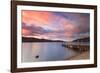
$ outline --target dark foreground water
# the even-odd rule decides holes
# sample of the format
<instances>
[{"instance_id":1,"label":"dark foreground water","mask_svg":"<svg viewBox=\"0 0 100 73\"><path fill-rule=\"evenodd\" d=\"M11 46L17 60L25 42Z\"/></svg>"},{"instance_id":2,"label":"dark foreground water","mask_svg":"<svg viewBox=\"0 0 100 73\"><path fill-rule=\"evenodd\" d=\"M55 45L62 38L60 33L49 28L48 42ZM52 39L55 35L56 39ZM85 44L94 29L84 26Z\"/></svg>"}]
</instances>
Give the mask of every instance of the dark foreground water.
<instances>
[{"instance_id":1,"label":"dark foreground water","mask_svg":"<svg viewBox=\"0 0 100 73\"><path fill-rule=\"evenodd\" d=\"M22 56L21 60L22 58L22 62L31 62L46 61L54 61L61 60L65 60L75 55L77 53L72 50L64 47L61 45L65 43L61 42L36 42L34 43L22 43L21 58Z\"/></svg>"}]
</instances>

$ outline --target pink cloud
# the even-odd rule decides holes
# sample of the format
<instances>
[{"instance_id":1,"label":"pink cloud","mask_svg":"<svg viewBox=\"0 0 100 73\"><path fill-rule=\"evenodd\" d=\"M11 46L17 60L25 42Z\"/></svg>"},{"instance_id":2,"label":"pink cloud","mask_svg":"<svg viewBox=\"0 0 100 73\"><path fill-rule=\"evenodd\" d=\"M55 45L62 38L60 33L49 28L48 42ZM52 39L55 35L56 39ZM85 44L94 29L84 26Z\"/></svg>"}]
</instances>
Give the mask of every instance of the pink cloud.
<instances>
[{"instance_id":1,"label":"pink cloud","mask_svg":"<svg viewBox=\"0 0 100 73\"><path fill-rule=\"evenodd\" d=\"M69 15L72 19L73 16L74 18L74 20L71 20L70 18L66 17L62 16L64 15L56 14L56 12L52 12L40 11L22 11L22 23L25 23L26 24L26 28L29 27L31 28L26 29L25 30L23 26L22 30L22 34L27 36L28 37L35 37L40 38L55 39L64 39L62 38L72 39L73 36L75 36L75 34L82 32L86 30L87 33L87 30L85 29L89 29L85 27L83 22L87 22L88 24L89 19L85 17L80 14L74 14L74 13L70 15ZM36 30L35 28L37 28L40 27L39 29L42 28L41 30ZM80 27L81 29L78 28ZM68 17L68 13L67 15ZM85 25L87 25L86 23ZM32 27L36 27L34 28ZM40 33L37 33L38 32ZM35 35L36 34L38 35Z\"/></svg>"},{"instance_id":2,"label":"pink cloud","mask_svg":"<svg viewBox=\"0 0 100 73\"><path fill-rule=\"evenodd\" d=\"M33 24L39 26L47 25L51 25L51 23L50 18L52 14L50 12L46 12L32 11L22 11L22 22L25 22L27 24L31 24L29 25Z\"/></svg>"},{"instance_id":3,"label":"pink cloud","mask_svg":"<svg viewBox=\"0 0 100 73\"><path fill-rule=\"evenodd\" d=\"M32 32L31 31L26 29L22 29L22 34L23 36L28 35Z\"/></svg>"}]
</instances>

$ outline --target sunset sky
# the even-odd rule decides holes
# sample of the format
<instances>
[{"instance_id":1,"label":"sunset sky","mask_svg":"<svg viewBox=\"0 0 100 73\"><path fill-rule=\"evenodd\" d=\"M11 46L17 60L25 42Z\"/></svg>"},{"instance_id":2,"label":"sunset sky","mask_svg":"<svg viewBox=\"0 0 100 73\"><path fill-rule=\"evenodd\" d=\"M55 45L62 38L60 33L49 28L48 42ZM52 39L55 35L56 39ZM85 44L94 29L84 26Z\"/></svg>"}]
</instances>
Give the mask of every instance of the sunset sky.
<instances>
[{"instance_id":1,"label":"sunset sky","mask_svg":"<svg viewBox=\"0 0 100 73\"><path fill-rule=\"evenodd\" d=\"M29 10L27 11L23 10L22 13L22 36L25 37L32 37L42 39L57 40L71 41L75 39L89 36L89 32L90 28L89 29L90 15L87 13L79 13L63 12L56 12L40 11L29 11Z\"/></svg>"}]
</instances>

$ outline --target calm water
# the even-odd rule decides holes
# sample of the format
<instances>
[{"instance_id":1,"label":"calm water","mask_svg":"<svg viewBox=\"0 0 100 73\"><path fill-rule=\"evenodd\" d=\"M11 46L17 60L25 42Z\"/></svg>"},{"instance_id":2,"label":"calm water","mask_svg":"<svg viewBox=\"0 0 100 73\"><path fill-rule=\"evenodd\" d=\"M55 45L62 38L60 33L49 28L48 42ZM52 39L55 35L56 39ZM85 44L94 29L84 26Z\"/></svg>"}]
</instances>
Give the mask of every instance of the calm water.
<instances>
[{"instance_id":1,"label":"calm water","mask_svg":"<svg viewBox=\"0 0 100 73\"><path fill-rule=\"evenodd\" d=\"M34 43L23 43L22 46L22 57L21 55L22 59L22 62L33 62L37 61L35 62L40 61L53 61L62 60L66 60L66 59L71 57L75 55L77 53L75 52L74 51L69 49L62 46L63 42L36 42Z\"/></svg>"}]
</instances>

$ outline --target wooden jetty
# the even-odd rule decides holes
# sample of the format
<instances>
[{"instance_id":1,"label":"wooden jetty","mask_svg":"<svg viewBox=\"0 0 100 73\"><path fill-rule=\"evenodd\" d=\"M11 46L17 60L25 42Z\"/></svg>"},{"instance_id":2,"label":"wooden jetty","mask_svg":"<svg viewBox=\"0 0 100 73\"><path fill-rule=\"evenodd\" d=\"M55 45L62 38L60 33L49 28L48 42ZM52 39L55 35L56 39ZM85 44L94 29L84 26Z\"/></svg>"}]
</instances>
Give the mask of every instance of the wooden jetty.
<instances>
[{"instance_id":1,"label":"wooden jetty","mask_svg":"<svg viewBox=\"0 0 100 73\"><path fill-rule=\"evenodd\" d=\"M85 51L89 51L90 49L89 43L88 45L86 44L82 44L78 43L76 44L70 43L66 44L68 45L62 44L63 47L66 47L80 53Z\"/></svg>"}]
</instances>

